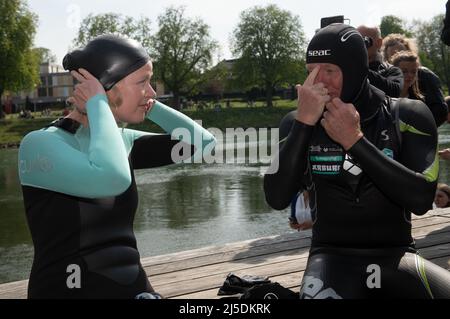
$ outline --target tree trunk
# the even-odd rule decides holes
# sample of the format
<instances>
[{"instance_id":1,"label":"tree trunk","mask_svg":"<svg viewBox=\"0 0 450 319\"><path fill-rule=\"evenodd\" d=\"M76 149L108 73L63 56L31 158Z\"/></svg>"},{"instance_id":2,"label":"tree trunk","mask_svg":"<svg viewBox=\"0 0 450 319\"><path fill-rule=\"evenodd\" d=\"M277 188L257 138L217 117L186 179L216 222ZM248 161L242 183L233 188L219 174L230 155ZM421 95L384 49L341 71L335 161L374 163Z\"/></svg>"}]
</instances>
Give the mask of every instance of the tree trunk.
<instances>
[{"instance_id":1,"label":"tree trunk","mask_svg":"<svg viewBox=\"0 0 450 319\"><path fill-rule=\"evenodd\" d=\"M180 110L180 94L178 90L173 90L173 94L172 105L171 105L174 109L179 110Z\"/></svg>"},{"instance_id":2,"label":"tree trunk","mask_svg":"<svg viewBox=\"0 0 450 319\"><path fill-rule=\"evenodd\" d=\"M272 83L266 83L266 103L267 107L273 107L273 101L272 103L273 93L273 88L271 84Z\"/></svg>"}]
</instances>

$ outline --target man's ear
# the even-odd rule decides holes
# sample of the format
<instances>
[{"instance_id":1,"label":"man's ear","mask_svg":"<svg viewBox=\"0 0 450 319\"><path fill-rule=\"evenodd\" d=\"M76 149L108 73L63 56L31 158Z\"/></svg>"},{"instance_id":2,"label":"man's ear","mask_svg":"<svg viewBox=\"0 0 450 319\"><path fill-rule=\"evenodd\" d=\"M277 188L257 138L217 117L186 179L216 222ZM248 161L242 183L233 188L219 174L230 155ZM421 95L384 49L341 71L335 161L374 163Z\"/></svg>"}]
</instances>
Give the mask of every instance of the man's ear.
<instances>
[{"instance_id":1,"label":"man's ear","mask_svg":"<svg viewBox=\"0 0 450 319\"><path fill-rule=\"evenodd\" d=\"M377 49L380 50L382 46L383 42L383 39L379 38L377 40L376 38L374 45L376 45Z\"/></svg>"}]
</instances>

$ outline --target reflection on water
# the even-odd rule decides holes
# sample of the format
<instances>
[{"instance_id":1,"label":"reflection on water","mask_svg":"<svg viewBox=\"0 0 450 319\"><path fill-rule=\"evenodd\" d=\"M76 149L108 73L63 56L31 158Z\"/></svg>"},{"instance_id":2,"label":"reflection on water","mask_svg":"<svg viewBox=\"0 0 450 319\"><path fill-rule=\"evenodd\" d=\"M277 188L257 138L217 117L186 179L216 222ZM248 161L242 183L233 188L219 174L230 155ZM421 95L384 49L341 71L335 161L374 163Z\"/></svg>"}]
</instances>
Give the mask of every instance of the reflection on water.
<instances>
[{"instance_id":1,"label":"reflection on water","mask_svg":"<svg viewBox=\"0 0 450 319\"><path fill-rule=\"evenodd\" d=\"M207 165L194 164L174 166L156 169L136 171L136 178L139 194L139 206L135 221L135 232L142 257L157 255L184 250L290 232L287 221L288 211L278 212L269 208L265 202L262 186L263 175L266 169L263 164ZM0 283L27 278L31 266L33 251L30 235L26 223L21 191L17 176L17 150L0 150ZM440 128L440 148L450 147L450 124ZM441 161L441 172L440 181L450 184L450 163Z\"/></svg>"}]
</instances>

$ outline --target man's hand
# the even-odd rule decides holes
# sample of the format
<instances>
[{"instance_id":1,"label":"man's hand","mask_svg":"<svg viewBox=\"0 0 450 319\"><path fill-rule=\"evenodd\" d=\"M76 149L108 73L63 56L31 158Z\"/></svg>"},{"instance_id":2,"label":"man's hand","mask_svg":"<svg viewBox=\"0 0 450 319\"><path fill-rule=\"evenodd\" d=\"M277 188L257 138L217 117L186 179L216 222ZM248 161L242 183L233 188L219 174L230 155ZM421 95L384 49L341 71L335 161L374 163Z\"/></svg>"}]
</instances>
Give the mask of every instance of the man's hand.
<instances>
[{"instance_id":1,"label":"man's hand","mask_svg":"<svg viewBox=\"0 0 450 319\"><path fill-rule=\"evenodd\" d=\"M325 129L327 133L334 141L343 146L346 151L350 149L363 135L360 128L360 117L353 104L347 104L343 102L339 98L335 98L330 102L326 104L326 108L321 124Z\"/></svg>"},{"instance_id":2,"label":"man's hand","mask_svg":"<svg viewBox=\"0 0 450 319\"><path fill-rule=\"evenodd\" d=\"M328 94L328 90L325 88L323 83L318 83L314 84L315 79L320 70L320 66L317 66L308 76L303 85L296 85L298 96L298 105L296 119L301 122L308 125L315 125L318 121L322 115L325 105L330 100L330 96Z\"/></svg>"}]
</instances>

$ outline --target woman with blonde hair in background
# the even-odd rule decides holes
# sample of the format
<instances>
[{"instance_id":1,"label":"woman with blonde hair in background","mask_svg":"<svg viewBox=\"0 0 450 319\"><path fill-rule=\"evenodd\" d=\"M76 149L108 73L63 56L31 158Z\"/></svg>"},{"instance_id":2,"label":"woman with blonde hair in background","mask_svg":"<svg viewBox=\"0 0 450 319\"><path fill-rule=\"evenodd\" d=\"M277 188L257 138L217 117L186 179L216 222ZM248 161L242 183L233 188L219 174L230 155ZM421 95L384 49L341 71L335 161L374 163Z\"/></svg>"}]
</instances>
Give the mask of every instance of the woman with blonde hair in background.
<instances>
[{"instance_id":1,"label":"woman with blonde hair in background","mask_svg":"<svg viewBox=\"0 0 450 319\"><path fill-rule=\"evenodd\" d=\"M432 112L435 122L438 127L447 121L448 109L447 104L445 103L440 81L439 77L429 69L419 65L417 77L418 79L418 87L421 93L424 97L424 102ZM405 35L399 34L388 34L383 40L383 45L382 52L386 61L392 63L392 59L395 53L406 50L412 52L418 56L419 55L417 46L414 40L406 37Z\"/></svg>"}]
</instances>

